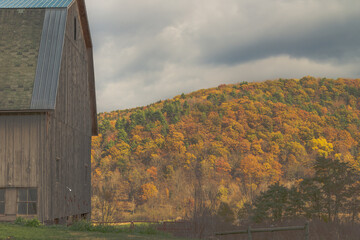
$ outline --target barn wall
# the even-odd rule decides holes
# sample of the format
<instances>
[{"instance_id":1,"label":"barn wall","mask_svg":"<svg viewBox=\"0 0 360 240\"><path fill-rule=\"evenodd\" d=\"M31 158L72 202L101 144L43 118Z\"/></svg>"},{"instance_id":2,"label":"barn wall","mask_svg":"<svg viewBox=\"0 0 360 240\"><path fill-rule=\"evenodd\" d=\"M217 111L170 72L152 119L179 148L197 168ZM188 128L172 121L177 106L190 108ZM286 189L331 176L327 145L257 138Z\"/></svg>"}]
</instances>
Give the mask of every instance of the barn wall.
<instances>
[{"instance_id":1,"label":"barn wall","mask_svg":"<svg viewBox=\"0 0 360 240\"><path fill-rule=\"evenodd\" d=\"M45 133L46 117L46 113L28 113L14 114L0 114L0 188L5 188L7 192L7 203L9 204L6 210L6 216L0 216L0 221L5 220L15 220L16 208L16 188L38 188L38 195L42 193L39 187L40 180L39 176L42 171L41 163L44 156ZM14 206L12 211L9 206ZM10 196L12 191L14 195Z\"/></svg>"},{"instance_id":2,"label":"barn wall","mask_svg":"<svg viewBox=\"0 0 360 240\"><path fill-rule=\"evenodd\" d=\"M91 210L91 124L90 97L88 79L88 58L79 18L78 8L76 2L69 8L67 19L64 45L61 65L59 85L57 93L55 113L50 114L48 141L48 148L45 160L49 170L44 180L46 192L44 206L45 211L44 219L48 220L57 219L62 219L65 217L83 214L89 214ZM74 29L76 25L76 31Z\"/></svg>"}]
</instances>

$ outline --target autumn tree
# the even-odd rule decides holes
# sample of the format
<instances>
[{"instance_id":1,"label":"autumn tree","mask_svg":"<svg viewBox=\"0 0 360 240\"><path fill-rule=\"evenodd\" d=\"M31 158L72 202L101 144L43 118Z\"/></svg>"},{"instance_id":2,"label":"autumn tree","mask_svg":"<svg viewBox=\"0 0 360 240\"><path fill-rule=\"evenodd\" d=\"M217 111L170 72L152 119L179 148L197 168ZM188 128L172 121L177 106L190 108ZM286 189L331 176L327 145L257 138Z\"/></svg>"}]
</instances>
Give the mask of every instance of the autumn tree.
<instances>
[{"instance_id":1,"label":"autumn tree","mask_svg":"<svg viewBox=\"0 0 360 240\"><path fill-rule=\"evenodd\" d=\"M319 79L311 77L305 77L301 79L283 79L261 82L246 82L224 85L177 96L172 99L157 102L147 106L101 113L98 114L99 136L93 138L92 161L94 194L102 181L111 180L113 175L119 174L122 188L127 194L119 193L113 198L121 197L124 206L119 206L119 216L124 213L124 218L145 217L149 211L169 216L190 217L195 212L201 213L208 210L213 214L235 213L244 206L257 198L260 192L266 192L270 187L279 182L277 189L281 193L282 186L287 188L287 200L282 210L271 211L271 219L281 219L288 216L298 216L334 220L341 218L356 221L359 210L359 183L350 176L360 171L360 123L359 100L360 94L360 81L344 79ZM158 191L157 195L146 200L140 196L149 188L151 182ZM320 168L318 158L330 159L329 166ZM94 208L94 216L100 216L98 203ZM305 208L299 200L299 194L305 202ZM228 192L219 198L220 185L223 193ZM340 173L349 167L353 170ZM133 206L130 211L126 204ZM335 179L336 174L343 176Z\"/></svg>"},{"instance_id":2,"label":"autumn tree","mask_svg":"<svg viewBox=\"0 0 360 240\"><path fill-rule=\"evenodd\" d=\"M98 221L102 222L106 222L119 220L119 212L121 212L121 206L120 204L124 197L127 198L126 195L127 190L126 185L123 184L123 180L120 173L117 171L106 175L99 172L98 171L99 175L93 177L92 187L93 194L92 198L93 218Z\"/></svg>"}]
</instances>

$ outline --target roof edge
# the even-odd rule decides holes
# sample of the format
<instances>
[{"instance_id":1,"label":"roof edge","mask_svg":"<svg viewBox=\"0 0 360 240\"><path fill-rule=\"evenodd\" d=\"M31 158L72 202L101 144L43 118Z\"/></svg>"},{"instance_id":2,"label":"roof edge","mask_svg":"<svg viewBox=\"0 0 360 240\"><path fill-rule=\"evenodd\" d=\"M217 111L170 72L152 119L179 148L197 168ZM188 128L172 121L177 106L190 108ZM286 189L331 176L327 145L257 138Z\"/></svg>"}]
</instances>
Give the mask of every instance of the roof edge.
<instances>
[{"instance_id":1,"label":"roof edge","mask_svg":"<svg viewBox=\"0 0 360 240\"><path fill-rule=\"evenodd\" d=\"M80 19L84 35L85 43L86 44L86 48L92 48L92 42L90 30L87 14L85 3L85 1L83 0L77 0L78 6L78 10L80 14Z\"/></svg>"},{"instance_id":2,"label":"roof edge","mask_svg":"<svg viewBox=\"0 0 360 240\"><path fill-rule=\"evenodd\" d=\"M14 0L1 0L0 3L0 8L3 9L34 9L38 8L39 9L60 8L66 8L75 0Z\"/></svg>"},{"instance_id":3,"label":"roof edge","mask_svg":"<svg viewBox=\"0 0 360 240\"><path fill-rule=\"evenodd\" d=\"M90 99L91 116L92 122L92 135L97 137L98 133L97 112L96 100L95 81L94 67L93 56L93 52L92 48L93 48L90 30L85 2L85 0L77 0L77 4L80 17L80 21L82 26L83 33L84 35L85 45L87 49L87 54L89 59L88 63L89 71L89 75L88 79L89 83Z\"/></svg>"},{"instance_id":4,"label":"roof edge","mask_svg":"<svg viewBox=\"0 0 360 240\"><path fill-rule=\"evenodd\" d=\"M54 109L26 109L24 110L0 110L0 114L15 113L39 113L54 112Z\"/></svg>"},{"instance_id":5,"label":"roof edge","mask_svg":"<svg viewBox=\"0 0 360 240\"><path fill-rule=\"evenodd\" d=\"M91 114L92 124L92 134L93 136L97 136L98 134L98 130L97 113L96 98L95 83L94 70L93 55L92 48L87 49L87 51L89 59L88 63L89 71L89 75L88 79L89 83L90 103Z\"/></svg>"}]
</instances>

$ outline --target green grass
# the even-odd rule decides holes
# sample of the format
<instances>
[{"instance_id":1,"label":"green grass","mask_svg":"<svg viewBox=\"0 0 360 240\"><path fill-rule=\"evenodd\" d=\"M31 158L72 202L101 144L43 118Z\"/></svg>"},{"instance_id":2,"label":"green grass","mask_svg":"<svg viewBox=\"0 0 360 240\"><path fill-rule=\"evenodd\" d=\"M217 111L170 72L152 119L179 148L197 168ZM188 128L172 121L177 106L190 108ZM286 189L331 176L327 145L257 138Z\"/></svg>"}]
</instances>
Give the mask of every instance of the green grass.
<instances>
[{"instance_id":1,"label":"green grass","mask_svg":"<svg viewBox=\"0 0 360 240\"><path fill-rule=\"evenodd\" d=\"M157 232L152 226L146 225L135 226L135 230L131 230L127 227L118 227L90 226L85 223L80 223L80 225L75 225L71 227L59 226L45 226L31 227L17 224L1 223L0 226L0 240L7 239L11 240L26 239L36 240L63 239L115 239L132 240L136 239L153 240L184 240L181 238L177 238L165 233Z\"/></svg>"}]
</instances>

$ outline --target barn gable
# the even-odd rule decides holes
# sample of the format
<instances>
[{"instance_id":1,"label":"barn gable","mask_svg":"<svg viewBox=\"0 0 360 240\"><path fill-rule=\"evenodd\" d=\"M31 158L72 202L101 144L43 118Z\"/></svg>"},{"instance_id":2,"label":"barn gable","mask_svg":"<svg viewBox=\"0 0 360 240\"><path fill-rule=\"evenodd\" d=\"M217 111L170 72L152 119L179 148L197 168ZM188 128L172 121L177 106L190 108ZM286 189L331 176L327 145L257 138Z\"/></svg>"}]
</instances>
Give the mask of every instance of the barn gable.
<instances>
[{"instance_id":1,"label":"barn gable","mask_svg":"<svg viewBox=\"0 0 360 240\"><path fill-rule=\"evenodd\" d=\"M62 56L63 50L68 10L76 1L78 8L83 37L86 45L89 62L89 69L88 82L90 89L90 100L92 116L92 129L93 135L97 134L96 106L93 62L92 55L92 45L86 12L84 0L0 0L0 111L41 111L54 110L56 105L56 99L58 88Z\"/></svg>"}]
</instances>

